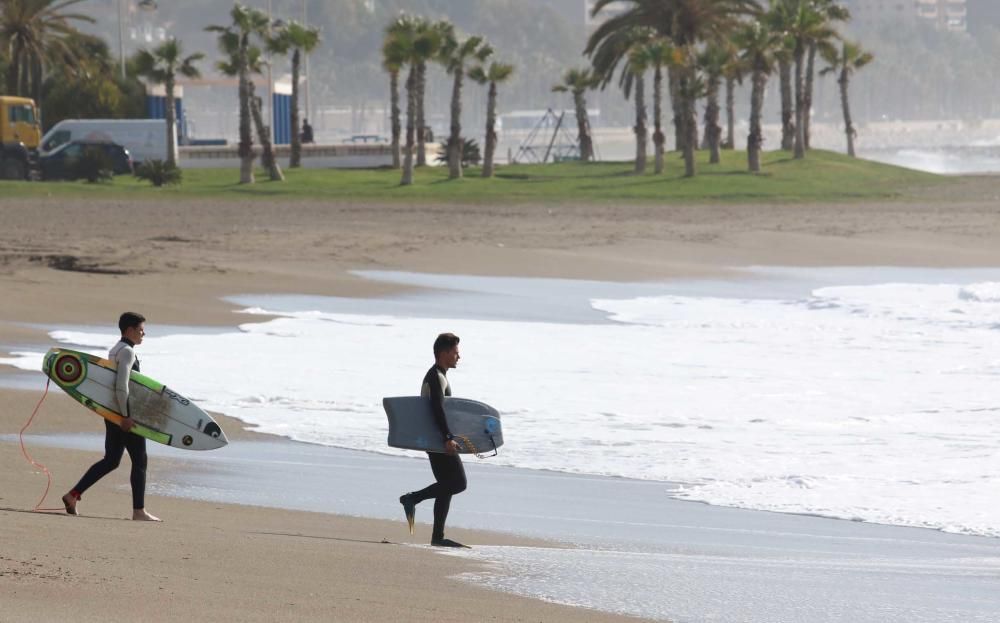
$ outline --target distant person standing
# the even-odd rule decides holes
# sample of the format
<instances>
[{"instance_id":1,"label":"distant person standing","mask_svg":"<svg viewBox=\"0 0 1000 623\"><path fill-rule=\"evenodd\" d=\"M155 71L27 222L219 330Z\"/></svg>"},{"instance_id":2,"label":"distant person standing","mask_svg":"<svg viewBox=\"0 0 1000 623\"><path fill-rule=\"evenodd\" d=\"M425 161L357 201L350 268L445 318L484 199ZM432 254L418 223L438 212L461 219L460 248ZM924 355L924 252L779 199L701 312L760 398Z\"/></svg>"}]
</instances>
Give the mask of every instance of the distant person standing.
<instances>
[{"instance_id":1,"label":"distant person standing","mask_svg":"<svg viewBox=\"0 0 1000 623\"><path fill-rule=\"evenodd\" d=\"M304 144L312 144L314 140L313 128L309 123L307 119L303 119L302 129L301 134L301 142Z\"/></svg>"},{"instance_id":2,"label":"distant person standing","mask_svg":"<svg viewBox=\"0 0 1000 623\"><path fill-rule=\"evenodd\" d=\"M119 412L124 416L119 425L105 419L105 456L88 470L73 489L62 497L66 512L72 515L77 515L76 507L83 493L102 478L119 466L124 451L128 451L132 464L130 478L133 502L133 521L160 521L160 519L148 513L144 507L147 460L145 438L129 432L135 425L129 407L129 380L131 371L139 371L140 367L133 348L142 343L145 333L145 319L140 313L126 312L121 315L119 321L121 340L110 350L108 359L117 363L117 373L114 393Z\"/></svg>"},{"instance_id":3,"label":"distant person standing","mask_svg":"<svg viewBox=\"0 0 1000 623\"><path fill-rule=\"evenodd\" d=\"M420 396L430 399L432 411L440 433L445 441L446 453L427 453L436 482L421 490L405 494L400 499L412 535L415 518L416 505L427 499L434 498L434 520L431 545L444 547L468 547L443 536L452 496L460 493L466 489L467 483L462 461L458 453L459 445L449 430L444 409L444 397L451 396L450 384L447 378L447 370L456 368L460 357L458 345L459 337L450 333L442 333L436 339L433 346L435 362L423 379Z\"/></svg>"}]
</instances>

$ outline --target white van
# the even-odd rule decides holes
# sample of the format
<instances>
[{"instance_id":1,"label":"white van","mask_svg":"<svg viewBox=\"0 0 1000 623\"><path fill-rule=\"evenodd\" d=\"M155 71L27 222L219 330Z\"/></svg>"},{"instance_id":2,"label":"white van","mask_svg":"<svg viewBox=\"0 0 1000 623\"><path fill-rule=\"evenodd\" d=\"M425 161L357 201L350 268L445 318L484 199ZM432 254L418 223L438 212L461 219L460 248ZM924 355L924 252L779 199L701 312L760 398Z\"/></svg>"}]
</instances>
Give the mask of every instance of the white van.
<instances>
[{"instance_id":1,"label":"white van","mask_svg":"<svg viewBox=\"0 0 1000 623\"><path fill-rule=\"evenodd\" d=\"M166 120L162 119L67 119L57 123L42 137L40 149L43 154L50 152L61 145L74 140L110 141L127 148L136 164L148 160L167 160ZM172 150L177 154L176 143Z\"/></svg>"}]
</instances>

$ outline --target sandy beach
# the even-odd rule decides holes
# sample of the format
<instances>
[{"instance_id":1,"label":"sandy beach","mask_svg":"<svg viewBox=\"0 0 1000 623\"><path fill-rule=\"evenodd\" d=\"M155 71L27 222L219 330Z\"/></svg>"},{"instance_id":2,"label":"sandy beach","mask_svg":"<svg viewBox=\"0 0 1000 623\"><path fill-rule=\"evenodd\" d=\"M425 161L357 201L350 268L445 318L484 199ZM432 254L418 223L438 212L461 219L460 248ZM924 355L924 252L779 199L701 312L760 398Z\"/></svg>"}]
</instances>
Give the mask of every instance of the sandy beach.
<instances>
[{"instance_id":1,"label":"sandy beach","mask_svg":"<svg viewBox=\"0 0 1000 623\"><path fill-rule=\"evenodd\" d=\"M341 201L280 204L228 202L136 203L77 200L0 200L0 354L16 350L18 344L46 344L52 326L113 325L123 309L141 310L153 325L230 327L249 320L222 297L249 294L307 294L371 297L400 292L400 286L365 280L348 271L377 269L456 274L632 281L736 275L742 265L1000 267L1000 177L975 177L930 195L914 188L913 198L892 202L827 205L569 206L364 205ZM85 496L80 517L30 512L45 486L46 477L25 461L16 442L0 442L0 599L3 621L56 620L99 621L126 611L144 621L386 621L613 621L623 617L495 592L453 578L480 569L480 563L438 555L407 534L401 522L151 496L148 507L166 520L157 526L128 521L127 469L120 469ZM101 432L99 419L79 415L80 407L53 388L30 432L34 434ZM31 454L54 474L47 506L52 506L99 453L32 446ZM16 435L41 396L40 390L0 389L0 435ZM474 545L559 546L502 533L454 530L455 536ZM233 443L262 438L224 417L222 423ZM179 466L167 458L151 463L150 480Z\"/></svg>"}]
</instances>

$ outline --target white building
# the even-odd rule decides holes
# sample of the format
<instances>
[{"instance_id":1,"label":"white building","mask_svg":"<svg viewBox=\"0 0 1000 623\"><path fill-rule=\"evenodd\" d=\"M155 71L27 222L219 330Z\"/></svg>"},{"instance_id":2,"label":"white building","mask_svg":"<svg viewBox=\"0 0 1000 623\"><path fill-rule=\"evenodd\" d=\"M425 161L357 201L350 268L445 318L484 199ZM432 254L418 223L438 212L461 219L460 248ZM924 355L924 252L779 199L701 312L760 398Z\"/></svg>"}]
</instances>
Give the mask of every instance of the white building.
<instances>
[{"instance_id":1,"label":"white building","mask_svg":"<svg viewBox=\"0 0 1000 623\"><path fill-rule=\"evenodd\" d=\"M921 19L932 22L937 28L954 32L967 32L967 0L846 0L845 3L851 11L853 18L860 22L883 22L887 21L898 22L906 20Z\"/></svg>"}]
</instances>

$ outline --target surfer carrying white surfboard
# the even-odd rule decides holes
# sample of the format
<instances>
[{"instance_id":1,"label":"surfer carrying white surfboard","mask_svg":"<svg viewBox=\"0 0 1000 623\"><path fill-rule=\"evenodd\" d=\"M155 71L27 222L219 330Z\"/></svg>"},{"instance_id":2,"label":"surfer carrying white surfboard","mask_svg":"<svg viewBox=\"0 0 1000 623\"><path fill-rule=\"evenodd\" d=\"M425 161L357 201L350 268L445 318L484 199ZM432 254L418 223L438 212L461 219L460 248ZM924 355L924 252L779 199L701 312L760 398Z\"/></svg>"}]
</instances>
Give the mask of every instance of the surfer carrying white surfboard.
<instances>
[{"instance_id":1,"label":"surfer carrying white surfboard","mask_svg":"<svg viewBox=\"0 0 1000 623\"><path fill-rule=\"evenodd\" d=\"M75 487L62 497L66 512L72 515L78 514L76 507L83 493L102 478L119 466L123 454L127 449L132 463L130 478L133 501L133 520L144 521L161 521L144 509L144 498L147 462L145 438L129 432L135 425L130 413L128 401L130 371L139 371L139 362L133 349L142 343L145 333L145 319L140 313L126 312L119 317L120 340L109 352L109 359L117 363L115 394L120 413L124 416L119 425L106 420L105 457L90 467Z\"/></svg>"},{"instance_id":2,"label":"surfer carrying white surfboard","mask_svg":"<svg viewBox=\"0 0 1000 623\"><path fill-rule=\"evenodd\" d=\"M458 345L460 338L452 333L442 333L436 339L433 346L435 362L423 379L420 396L430 398L432 413L445 443L446 453L427 452L436 482L421 490L405 494L399 498L412 535L414 531L416 505L427 499L434 499L434 520L431 545L444 547L468 547L443 536L452 496L466 490L467 482L463 464L459 455L459 445L449 429L444 410L444 396L451 396L451 388L447 376L447 370L456 368L460 357Z\"/></svg>"}]
</instances>

